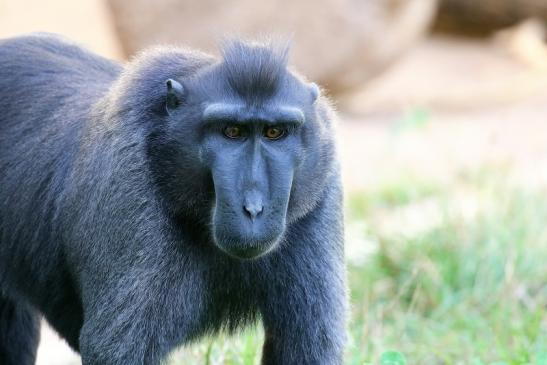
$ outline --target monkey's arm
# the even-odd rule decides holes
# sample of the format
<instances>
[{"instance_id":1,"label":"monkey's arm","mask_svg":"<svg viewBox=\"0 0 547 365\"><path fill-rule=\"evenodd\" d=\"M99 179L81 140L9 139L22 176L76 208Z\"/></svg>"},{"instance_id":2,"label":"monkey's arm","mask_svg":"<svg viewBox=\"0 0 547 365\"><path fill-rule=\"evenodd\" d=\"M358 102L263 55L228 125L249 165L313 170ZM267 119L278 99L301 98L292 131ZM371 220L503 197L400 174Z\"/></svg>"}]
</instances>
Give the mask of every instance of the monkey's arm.
<instances>
[{"instance_id":1,"label":"monkey's arm","mask_svg":"<svg viewBox=\"0 0 547 365\"><path fill-rule=\"evenodd\" d=\"M198 269L201 264L189 251L179 249L183 242L173 240L170 236L161 234L160 224L153 223L157 220L152 213L143 213L143 219L137 219L135 224L142 228L142 233L133 235L130 240L119 243L114 238L125 232L134 232L129 221L119 224L120 231L114 230L101 236L99 231L94 238L96 247L87 252L87 260L80 260L83 266L80 278L82 285L82 298L84 314L84 322L80 333L79 344L83 365L123 365L127 364L156 365L176 346L186 341L198 331L204 305L204 280Z\"/></svg>"},{"instance_id":2,"label":"monkey's arm","mask_svg":"<svg viewBox=\"0 0 547 365\"><path fill-rule=\"evenodd\" d=\"M277 253L273 254L267 287L264 294L262 312L266 335L262 363L266 365L281 364L341 364L345 339L345 317L347 308L346 289L346 275L344 263L343 250L342 195L340 186L338 181L328 189L322 202L307 216L288 232L287 240Z\"/></svg>"},{"instance_id":3,"label":"monkey's arm","mask_svg":"<svg viewBox=\"0 0 547 365\"><path fill-rule=\"evenodd\" d=\"M203 289L198 276L188 272L163 271L161 266L152 264L124 275L99 289L89 291L97 298L87 300L85 319L80 336L80 350L84 365L116 365L135 364L158 365L173 348L193 337L199 327L196 318L201 318L201 308L203 308Z\"/></svg>"}]
</instances>

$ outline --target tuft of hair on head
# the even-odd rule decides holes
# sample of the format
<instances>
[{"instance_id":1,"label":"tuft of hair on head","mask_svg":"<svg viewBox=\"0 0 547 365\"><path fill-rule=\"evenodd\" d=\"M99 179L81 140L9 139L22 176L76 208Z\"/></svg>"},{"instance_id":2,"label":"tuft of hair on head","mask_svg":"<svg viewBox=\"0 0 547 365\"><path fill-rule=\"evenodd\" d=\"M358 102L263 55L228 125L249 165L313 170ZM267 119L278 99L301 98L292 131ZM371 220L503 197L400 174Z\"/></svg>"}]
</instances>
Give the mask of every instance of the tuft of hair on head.
<instances>
[{"instance_id":1,"label":"tuft of hair on head","mask_svg":"<svg viewBox=\"0 0 547 365\"><path fill-rule=\"evenodd\" d=\"M223 41L221 48L222 58L222 66L226 74L227 80L230 86L236 93L245 98L255 99L268 97L275 94L286 72L290 42L289 40L269 40L262 42L255 42L238 39Z\"/></svg>"}]
</instances>

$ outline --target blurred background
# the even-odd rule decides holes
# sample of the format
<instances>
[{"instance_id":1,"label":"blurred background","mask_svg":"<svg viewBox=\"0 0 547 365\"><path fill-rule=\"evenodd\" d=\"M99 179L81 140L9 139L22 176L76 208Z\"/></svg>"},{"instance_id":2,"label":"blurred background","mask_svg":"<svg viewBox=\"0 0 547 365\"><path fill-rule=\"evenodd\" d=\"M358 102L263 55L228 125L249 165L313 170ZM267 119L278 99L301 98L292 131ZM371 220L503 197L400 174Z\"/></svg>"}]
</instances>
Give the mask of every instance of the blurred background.
<instances>
[{"instance_id":1,"label":"blurred background","mask_svg":"<svg viewBox=\"0 0 547 365\"><path fill-rule=\"evenodd\" d=\"M415 364L547 364L547 0L523 0L223 0L0 0L0 38L36 31L58 32L104 56L124 62L144 47L160 43L181 44L217 52L215 45L223 36L242 35L253 38L269 34L290 35L294 39L291 61L300 71L323 86L340 112L339 141L346 190L347 244L351 301L350 340L346 364ZM210 338L174 354L170 364L258 364L263 335L258 327L236 337ZM51 330L44 326L38 365L80 364L79 359Z\"/></svg>"}]
</instances>

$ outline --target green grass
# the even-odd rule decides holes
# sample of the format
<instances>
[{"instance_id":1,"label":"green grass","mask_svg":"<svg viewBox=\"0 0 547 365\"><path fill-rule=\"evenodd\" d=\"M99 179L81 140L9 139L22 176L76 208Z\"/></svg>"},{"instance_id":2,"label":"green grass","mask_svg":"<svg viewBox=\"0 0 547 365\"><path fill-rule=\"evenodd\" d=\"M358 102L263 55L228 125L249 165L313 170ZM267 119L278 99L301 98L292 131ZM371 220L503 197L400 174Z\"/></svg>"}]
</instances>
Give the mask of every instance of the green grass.
<instances>
[{"instance_id":1,"label":"green grass","mask_svg":"<svg viewBox=\"0 0 547 365\"><path fill-rule=\"evenodd\" d=\"M527 188L509 182L509 178L498 170L484 170L466 174L447 185L406 177L383 184L377 188L351 195L348 201L348 229L353 235L348 238L348 252L352 252L351 246L365 245L369 248L361 258L349 257L349 279L352 307L349 326L350 340L346 356L346 364L379 364L383 365L426 364L512 365L517 364L547 365L547 190ZM263 335L260 330L250 330L237 337L205 340L174 356L172 364L258 364Z\"/></svg>"}]
</instances>

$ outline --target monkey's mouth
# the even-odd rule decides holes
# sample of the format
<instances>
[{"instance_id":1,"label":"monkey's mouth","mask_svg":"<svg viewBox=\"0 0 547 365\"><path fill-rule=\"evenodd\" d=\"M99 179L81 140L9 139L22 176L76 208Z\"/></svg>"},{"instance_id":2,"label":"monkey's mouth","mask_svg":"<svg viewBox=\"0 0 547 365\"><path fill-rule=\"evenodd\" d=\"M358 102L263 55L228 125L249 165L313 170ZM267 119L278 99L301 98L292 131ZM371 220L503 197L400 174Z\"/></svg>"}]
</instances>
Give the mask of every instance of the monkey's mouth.
<instances>
[{"instance_id":1,"label":"monkey's mouth","mask_svg":"<svg viewBox=\"0 0 547 365\"><path fill-rule=\"evenodd\" d=\"M215 230L214 237L215 245L225 253L232 257L243 260L251 260L259 258L266 255L275 249L278 245L282 237L282 233L277 230L269 232L260 236L254 236L252 237L239 235L237 232L230 232Z\"/></svg>"},{"instance_id":2,"label":"monkey's mouth","mask_svg":"<svg viewBox=\"0 0 547 365\"><path fill-rule=\"evenodd\" d=\"M215 245L222 251L232 257L244 260L250 260L259 258L273 251L279 244L286 230L287 198L280 202L278 200L260 201L260 212L255 215L249 213L246 200L241 203L237 199L235 203L228 199L221 199L217 194L211 217L211 231Z\"/></svg>"}]
</instances>

